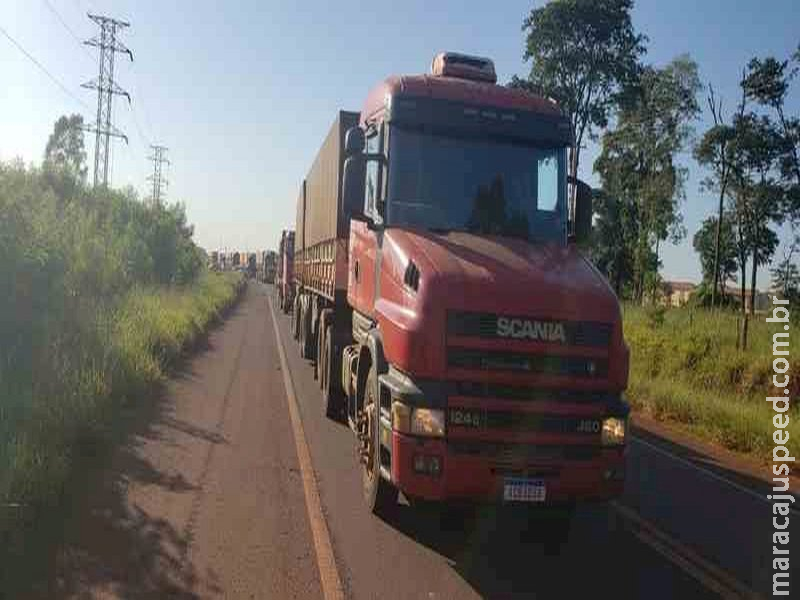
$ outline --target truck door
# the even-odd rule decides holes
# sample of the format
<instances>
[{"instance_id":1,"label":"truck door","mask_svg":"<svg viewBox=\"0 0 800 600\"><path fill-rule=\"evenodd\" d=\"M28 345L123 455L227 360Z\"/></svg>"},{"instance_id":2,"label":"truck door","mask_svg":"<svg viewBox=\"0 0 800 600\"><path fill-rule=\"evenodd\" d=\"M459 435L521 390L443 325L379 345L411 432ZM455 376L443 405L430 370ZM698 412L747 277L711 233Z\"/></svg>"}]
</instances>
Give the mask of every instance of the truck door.
<instances>
[{"instance_id":1,"label":"truck door","mask_svg":"<svg viewBox=\"0 0 800 600\"><path fill-rule=\"evenodd\" d=\"M377 227L362 221L351 221L350 234L350 260L348 278L348 300L355 310L372 317L374 310L374 305L379 293L376 287L379 280L378 259L379 248L382 237L382 216L379 210L379 201L382 197L383 167L379 161L371 160L366 163L364 213ZM367 132L366 141L366 154L376 154L382 151L382 128L371 127Z\"/></svg>"}]
</instances>

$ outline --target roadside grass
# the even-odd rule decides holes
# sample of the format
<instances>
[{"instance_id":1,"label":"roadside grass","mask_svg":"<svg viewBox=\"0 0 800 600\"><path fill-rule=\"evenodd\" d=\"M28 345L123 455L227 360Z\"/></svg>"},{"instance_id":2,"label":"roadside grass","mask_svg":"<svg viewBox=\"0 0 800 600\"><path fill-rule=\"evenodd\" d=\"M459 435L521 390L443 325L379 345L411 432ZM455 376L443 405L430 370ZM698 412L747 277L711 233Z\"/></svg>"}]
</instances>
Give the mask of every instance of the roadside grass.
<instances>
[{"instance_id":1,"label":"roadside grass","mask_svg":"<svg viewBox=\"0 0 800 600\"><path fill-rule=\"evenodd\" d=\"M72 469L82 453L92 454L113 436L117 417L123 407L135 407L137 401L164 379L175 360L196 343L212 323L235 301L242 286L239 274L204 273L193 283L183 286L139 286L129 291L114 309L99 310L89 322L76 318L76 335L70 337L70 346L52 348L47 364L35 365L31 372L20 371L0 382L0 540L5 549L13 552L12 544L39 514L56 509L65 492Z\"/></svg>"},{"instance_id":2,"label":"roadside grass","mask_svg":"<svg viewBox=\"0 0 800 600\"><path fill-rule=\"evenodd\" d=\"M730 312L713 313L703 309L682 308L658 311L627 305L623 309L625 336L631 350L631 372L628 395L633 407L659 419L680 423L699 436L728 448L765 459L770 456L774 445L772 434L774 430L772 405L765 401L766 396L784 396L783 391L772 386L773 334L783 328L765 321L766 315L758 315L750 321L748 347L745 351L736 349L738 314ZM800 454L800 410L796 401L800 390L800 360L794 354L790 359L790 418L788 447L794 455Z\"/></svg>"}]
</instances>

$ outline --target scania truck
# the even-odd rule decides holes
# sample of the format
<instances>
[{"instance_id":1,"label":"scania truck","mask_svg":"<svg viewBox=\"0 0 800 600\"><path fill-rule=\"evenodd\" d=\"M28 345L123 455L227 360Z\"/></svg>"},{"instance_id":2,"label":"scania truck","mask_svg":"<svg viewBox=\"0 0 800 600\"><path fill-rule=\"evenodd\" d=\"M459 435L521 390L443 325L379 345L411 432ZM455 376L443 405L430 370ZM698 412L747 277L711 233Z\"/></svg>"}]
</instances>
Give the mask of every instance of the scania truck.
<instances>
[{"instance_id":1,"label":"scania truck","mask_svg":"<svg viewBox=\"0 0 800 600\"><path fill-rule=\"evenodd\" d=\"M623 397L628 378L629 350L623 338L620 303L607 282L579 250L591 229L591 191L583 182L567 180L567 153L572 141L570 124L554 101L496 84L494 65L490 59L445 52L434 57L430 74L390 77L371 90L360 112L340 111L302 185L297 199L292 327L301 355L313 361L326 415L346 422L354 433L362 476L364 500L375 514L392 508L401 492L411 502L563 505L612 499L622 493L629 408Z\"/></svg>"}]
</instances>

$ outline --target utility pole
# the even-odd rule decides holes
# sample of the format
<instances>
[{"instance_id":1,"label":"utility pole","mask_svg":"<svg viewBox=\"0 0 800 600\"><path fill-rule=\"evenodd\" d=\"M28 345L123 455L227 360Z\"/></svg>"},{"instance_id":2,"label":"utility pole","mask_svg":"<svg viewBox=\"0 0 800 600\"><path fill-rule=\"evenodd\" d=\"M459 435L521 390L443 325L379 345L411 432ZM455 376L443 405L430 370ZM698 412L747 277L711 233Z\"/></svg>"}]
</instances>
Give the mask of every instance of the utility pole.
<instances>
[{"instance_id":1,"label":"utility pole","mask_svg":"<svg viewBox=\"0 0 800 600\"><path fill-rule=\"evenodd\" d=\"M108 187L108 160L111 136L121 138L128 144L128 138L112 125L112 100L114 95L124 95L131 102L130 95L114 82L114 57L117 52L127 53L133 62L132 52L117 39L117 31L129 27L129 23L112 18L88 13L89 18L101 27L99 35L83 42L87 45L99 48L99 76L83 84L82 87L97 90L97 110L95 123L84 127L95 134L94 176L93 183L94 187Z\"/></svg>"},{"instance_id":2,"label":"utility pole","mask_svg":"<svg viewBox=\"0 0 800 600\"><path fill-rule=\"evenodd\" d=\"M168 148L160 145L150 145L154 153L147 158L153 162L153 174L146 178L152 182L152 190L151 201L154 206L160 206L164 197L162 190L162 184L165 189L168 184L167 179L163 176L162 164L171 164L169 160L165 157Z\"/></svg>"}]
</instances>

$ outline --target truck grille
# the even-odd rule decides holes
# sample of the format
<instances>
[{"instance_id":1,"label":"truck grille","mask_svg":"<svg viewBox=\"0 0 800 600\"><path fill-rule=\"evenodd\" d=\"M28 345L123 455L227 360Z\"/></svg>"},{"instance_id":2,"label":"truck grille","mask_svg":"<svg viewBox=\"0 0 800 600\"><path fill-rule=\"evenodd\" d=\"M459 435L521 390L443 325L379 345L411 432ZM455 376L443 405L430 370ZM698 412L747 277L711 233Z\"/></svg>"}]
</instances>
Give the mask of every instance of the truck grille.
<instances>
[{"instance_id":1,"label":"truck grille","mask_svg":"<svg viewBox=\"0 0 800 600\"><path fill-rule=\"evenodd\" d=\"M600 446L578 445L543 445L517 444L471 441L449 441L448 446L448 452L454 455L465 455L489 458L497 463L510 464L527 462L531 461L590 460L599 456L601 450Z\"/></svg>"},{"instance_id":2,"label":"truck grille","mask_svg":"<svg viewBox=\"0 0 800 600\"><path fill-rule=\"evenodd\" d=\"M522 401L552 401L575 402L597 402L604 399L604 392L555 389L532 388L525 386L519 386L489 382L459 381L452 383L449 391L449 395L465 396L479 398L491 398Z\"/></svg>"},{"instance_id":3,"label":"truck grille","mask_svg":"<svg viewBox=\"0 0 800 600\"><path fill-rule=\"evenodd\" d=\"M449 367L464 369L537 373L555 375L564 375L589 378L600 378L605 377L607 370L607 360L581 357L557 356L516 352L454 347L448 347L447 352L447 363Z\"/></svg>"},{"instance_id":4,"label":"truck grille","mask_svg":"<svg viewBox=\"0 0 800 600\"><path fill-rule=\"evenodd\" d=\"M509 337L549 342L556 341L566 345L598 347L607 347L610 343L612 328L611 324L595 322L575 321L559 321L548 319L536 319L532 317L507 316L490 313L472 312L456 312L452 311L447 313L447 334L453 336L505 339ZM563 337L553 335L556 326L560 326ZM513 322L515 334L509 335L508 328ZM500 318L507 327L498 327Z\"/></svg>"}]
</instances>

